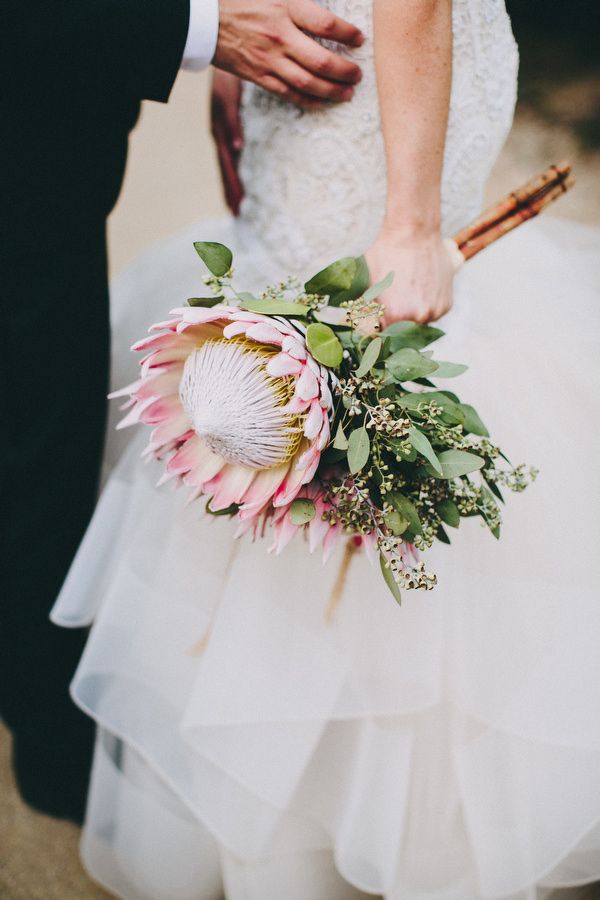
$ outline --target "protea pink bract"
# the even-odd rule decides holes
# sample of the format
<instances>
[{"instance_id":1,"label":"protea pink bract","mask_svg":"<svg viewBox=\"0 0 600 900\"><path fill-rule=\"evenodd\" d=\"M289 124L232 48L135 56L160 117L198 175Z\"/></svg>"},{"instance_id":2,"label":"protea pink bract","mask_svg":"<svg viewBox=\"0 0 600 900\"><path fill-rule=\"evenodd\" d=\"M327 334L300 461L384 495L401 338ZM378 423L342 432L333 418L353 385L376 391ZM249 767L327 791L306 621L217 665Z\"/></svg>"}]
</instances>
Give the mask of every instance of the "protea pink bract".
<instances>
[{"instance_id":1,"label":"protea pink bract","mask_svg":"<svg viewBox=\"0 0 600 900\"><path fill-rule=\"evenodd\" d=\"M315 361L307 350L303 326L279 317L271 317L220 304L212 309L187 307L173 310L173 318L151 327L151 336L134 345L133 350L147 353L141 364L142 376L136 383L111 396L130 395L130 410L119 428L139 421L154 426L146 453L156 458L167 458L166 477L178 477L194 489L194 496L206 495L214 512L236 505L242 520L258 516L270 503L276 508L288 506L314 477L323 451L330 440L330 415L332 410L331 373Z\"/></svg>"}]
</instances>

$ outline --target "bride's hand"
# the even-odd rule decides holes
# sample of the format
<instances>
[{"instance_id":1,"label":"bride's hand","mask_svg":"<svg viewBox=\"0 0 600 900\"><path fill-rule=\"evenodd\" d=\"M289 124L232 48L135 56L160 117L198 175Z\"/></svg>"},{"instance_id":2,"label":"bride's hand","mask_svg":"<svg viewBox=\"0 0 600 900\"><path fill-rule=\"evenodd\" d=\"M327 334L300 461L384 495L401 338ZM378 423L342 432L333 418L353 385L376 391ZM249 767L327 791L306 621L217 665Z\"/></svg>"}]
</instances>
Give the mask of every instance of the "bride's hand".
<instances>
[{"instance_id":1,"label":"bride's hand","mask_svg":"<svg viewBox=\"0 0 600 900\"><path fill-rule=\"evenodd\" d=\"M447 246L438 232L415 236L407 236L397 231L384 228L366 255L372 284L382 280L391 271L395 272L392 286L380 295L379 300L385 308L383 324L387 325L400 320L408 320L423 324L437 320L451 309L452 303L452 283L454 266Z\"/></svg>"},{"instance_id":2,"label":"bride's hand","mask_svg":"<svg viewBox=\"0 0 600 900\"><path fill-rule=\"evenodd\" d=\"M241 92L242 88L240 79L233 74L215 69L213 73L211 104L211 128L217 151L226 202L232 213L237 216L244 191L238 170L240 156L243 145L243 131L240 114Z\"/></svg>"}]
</instances>

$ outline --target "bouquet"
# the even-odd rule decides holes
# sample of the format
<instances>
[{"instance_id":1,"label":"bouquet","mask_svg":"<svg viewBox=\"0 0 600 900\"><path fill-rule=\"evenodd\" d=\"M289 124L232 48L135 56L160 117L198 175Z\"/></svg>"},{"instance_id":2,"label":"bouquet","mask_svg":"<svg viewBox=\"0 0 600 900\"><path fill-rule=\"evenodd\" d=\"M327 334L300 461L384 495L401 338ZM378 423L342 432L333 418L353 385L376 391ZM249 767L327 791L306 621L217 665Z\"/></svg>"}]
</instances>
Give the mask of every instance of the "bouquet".
<instances>
[{"instance_id":1,"label":"bouquet","mask_svg":"<svg viewBox=\"0 0 600 900\"><path fill-rule=\"evenodd\" d=\"M149 336L132 347L143 354L140 380L112 396L128 396L130 409L120 428L138 421L153 427L145 455L166 462L162 482L173 478L191 488L191 501L203 497L208 514L235 517L239 534L272 535L272 549L278 554L299 531L305 534L311 552L320 547L326 561L341 536L379 561L384 579L398 602L403 589L432 589L437 579L420 556L436 541L450 543L448 529L457 528L462 517L478 517L496 538L500 537L503 491L521 492L535 476L535 470L513 465L492 440L479 413L445 385L465 371L466 365L437 359L430 347L444 334L439 328L402 321L371 334L364 333L364 322L382 314L377 298L394 276L372 286L364 257L340 259L301 285L291 277L255 296L235 286L232 252L220 243L198 242L194 247L210 272L204 279L211 296L190 299L167 320L151 326ZM552 168L496 206L453 239L452 251L461 263L540 210L571 184L568 164Z\"/></svg>"}]
</instances>

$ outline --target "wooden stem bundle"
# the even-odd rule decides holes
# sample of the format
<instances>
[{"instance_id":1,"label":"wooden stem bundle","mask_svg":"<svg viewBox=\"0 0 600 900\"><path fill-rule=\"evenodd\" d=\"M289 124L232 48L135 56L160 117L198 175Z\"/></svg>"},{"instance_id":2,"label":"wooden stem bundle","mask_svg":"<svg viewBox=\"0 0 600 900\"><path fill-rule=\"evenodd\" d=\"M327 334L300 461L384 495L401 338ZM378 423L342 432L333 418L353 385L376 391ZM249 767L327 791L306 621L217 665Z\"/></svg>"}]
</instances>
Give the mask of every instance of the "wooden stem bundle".
<instances>
[{"instance_id":1,"label":"wooden stem bundle","mask_svg":"<svg viewBox=\"0 0 600 900\"><path fill-rule=\"evenodd\" d=\"M454 236L453 240L464 260L469 259L492 243L524 222L538 215L543 209L573 186L575 180L571 172L571 164L565 161L550 167L541 174L514 191L489 209L468 226Z\"/></svg>"}]
</instances>

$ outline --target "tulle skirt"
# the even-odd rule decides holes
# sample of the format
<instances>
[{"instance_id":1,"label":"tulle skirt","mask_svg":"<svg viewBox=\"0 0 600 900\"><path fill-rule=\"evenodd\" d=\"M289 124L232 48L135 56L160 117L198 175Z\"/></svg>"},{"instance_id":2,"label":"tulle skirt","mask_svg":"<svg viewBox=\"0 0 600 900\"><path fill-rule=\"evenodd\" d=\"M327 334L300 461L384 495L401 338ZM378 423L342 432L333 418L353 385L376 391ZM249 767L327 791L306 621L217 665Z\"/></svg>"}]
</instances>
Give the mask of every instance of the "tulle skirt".
<instances>
[{"instance_id":1,"label":"tulle skirt","mask_svg":"<svg viewBox=\"0 0 600 900\"><path fill-rule=\"evenodd\" d=\"M463 399L477 407L493 436L514 461L539 466L541 476L524 495L509 496L499 543L472 519L426 555L440 582L432 593L406 592L399 608L366 558L355 554L332 621L324 617L344 548L324 567L298 536L279 557L267 556L268 541L232 540L234 523L204 516L202 502L185 506L185 491L156 486L161 466L138 459L148 434L110 436L104 487L97 511L52 615L67 627L94 622L91 636L73 684L73 697L100 725L83 846L83 858L92 876L126 900L243 900L351 900L370 894L393 900L535 900L555 886L580 884L600 878L600 552L600 460L598 339L600 335L600 233L556 220L528 224L467 264L458 277L455 305L436 355L472 366L457 386ZM234 248L238 284L251 289L278 275L243 226L221 219L164 242L144 257L114 285L115 384L133 380L135 364L124 348L188 296L197 294L202 270L190 246L193 239L221 240Z\"/></svg>"}]
</instances>

